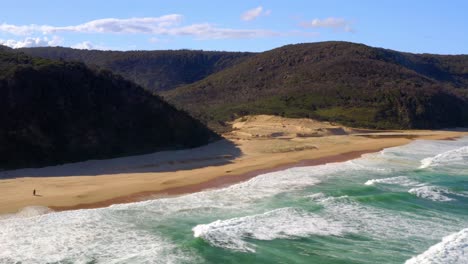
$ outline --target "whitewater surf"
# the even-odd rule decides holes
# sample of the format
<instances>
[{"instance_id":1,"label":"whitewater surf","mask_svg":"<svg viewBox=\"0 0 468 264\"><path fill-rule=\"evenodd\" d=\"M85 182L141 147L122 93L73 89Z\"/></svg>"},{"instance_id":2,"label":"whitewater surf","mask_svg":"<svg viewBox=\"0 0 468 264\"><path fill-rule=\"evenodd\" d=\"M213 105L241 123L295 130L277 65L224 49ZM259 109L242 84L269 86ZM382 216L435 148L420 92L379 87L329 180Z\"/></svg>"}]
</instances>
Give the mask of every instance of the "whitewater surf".
<instances>
[{"instance_id":1,"label":"whitewater surf","mask_svg":"<svg viewBox=\"0 0 468 264\"><path fill-rule=\"evenodd\" d=\"M100 209L53 212L45 208L27 208L18 214L0 218L0 263L406 263L466 263L467 250L468 206L468 137L453 141L415 141L405 146L386 149L352 161L315 166L293 168L261 175L244 182L224 188L175 197L112 206Z\"/></svg>"}]
</instances>

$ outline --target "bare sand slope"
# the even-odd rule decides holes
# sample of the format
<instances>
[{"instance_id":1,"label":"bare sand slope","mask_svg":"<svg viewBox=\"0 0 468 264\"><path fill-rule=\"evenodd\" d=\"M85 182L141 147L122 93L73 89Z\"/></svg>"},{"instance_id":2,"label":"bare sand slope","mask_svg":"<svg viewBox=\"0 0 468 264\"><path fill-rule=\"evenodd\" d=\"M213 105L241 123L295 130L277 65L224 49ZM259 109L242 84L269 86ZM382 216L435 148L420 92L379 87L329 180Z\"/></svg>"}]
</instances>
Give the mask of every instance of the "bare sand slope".
<instances>
[{"instance_id":1,"label":"bare sand slope","mask_svg":"<svg viewBox=\"0 0 468 264\"><path fill-rule=\"evenodd\" d=\"M106 206L115 203L128 202L151 198L156 195L188 193L208 188L214 188L241 181L265 172L290 166L311 165L357 158L363 153L372 152L385 148L409 143L413 139L446 139L468 135L462 131L362 131L306 119L291 119L269 116L248 116L233 122L234 131L225 135L226 140L191 150L168 151L145 155L98 161L91 161L37 169L30 169L1 172L0 177L17 177L0 180L0 213L8 213L15 212L27 206L40 205L60 210ZM32 196L32 189L36 189L39 196Z\"/></svg>"},{"instance_id":2,"label":"bare sand slope","mask_svg":"<svg viewBox=\"0 0 468 264\"><path fill-rule=\"evenodd\" d=\"M246 116L238 119L231 123L234 130L227 135L231 137L242 138L266 138L282 138L305 137L317 137L335 135L342 135L354 133L354 129L332 124L328 122L320 122L315 120L303 118L285 118L277 116L265 115L257 115L255 116Z\"/></svg>"}]
</instances>

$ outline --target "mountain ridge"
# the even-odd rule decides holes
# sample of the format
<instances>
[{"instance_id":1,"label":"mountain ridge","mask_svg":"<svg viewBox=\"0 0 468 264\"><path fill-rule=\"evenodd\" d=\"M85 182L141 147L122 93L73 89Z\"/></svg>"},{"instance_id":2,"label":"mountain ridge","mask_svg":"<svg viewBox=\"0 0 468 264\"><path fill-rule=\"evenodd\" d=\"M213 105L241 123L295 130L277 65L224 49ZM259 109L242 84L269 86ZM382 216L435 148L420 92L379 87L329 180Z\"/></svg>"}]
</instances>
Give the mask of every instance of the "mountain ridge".
<instances>
[{"instance_id":1,"label":"mountain ridge","mask_svg":"<svg viewBox=\"0 0 468 264\"><path fill-rule=\"evenodd\" d=\"M125 78L136 83L153 92L159 92L172 89L178 86L194 82L202 79L211 74L233 65L254 54L255 53L243 52L209 51L195 50L165 50L143 51L117 51L83 50L60 47L38 47L34 48L17 49L32 56L56 60L79 61L84 63L92 67L96 66L113 71L113 72L121 75Z\"/></svg>"},{"instance_id":2,"label":"mountain ridge","mask_svg":"<svg viewBox=\"0 0 468 264\"><path fill-rule=\"evenodd\" d=\"M434 55L405 53L346 42L321 42L289 45L255 55L240 63L216 73L200 81L162 93L164 98L221 131L224 123L242 115L253 114L272 114L290 117L306 117L342 123L346 125L373 128L437 128L468 125L467 121L468 59L468 55ZM206 101L207 105L199 104Z\"/></svg>"},{"instance_id":3,"label":"mountain ridge","mask_svg":"<svg viewBox=\"0 0 468 264\"><path fill-rule=\"evenodd\" d=\"M177 66L180 61L171 59L170 54L154 68L149 64L140 61L141 54L183 52L190 54L212 54L207 51L138 51L134 63L147 66L148 75L140 80L157 79L167 80L167 76L171 75L171 84L163 89L148 89L155 91L180 109L184 110L219 132L229 130L225 123L243 115L254 114L271 114L289 117L304 117L343 123L344 125L378 129L437 128L459 126L466 126L468 88L468 55L457 55L417 54L372 47L357 43L337 41L292 44L259 53L223 53L207 67L212 72L199 75L195 78L181 79L183 75L189 75L198 64L192 64L186 68ZM124 54L124 58L133 52L91 51L73 50L75 57L81 54L100 54L100 60L112 60L112 54ZM44 56L50 53L58 57L54 50L69 52L72 49L56 48L21 49L26 52ZM212 68L217 62L222 61L223 56L229 56L224 65L218 68ZM117 63L112 66L120 69L115 72L128 72L124 66ZM166 59L169 64L174 63L168 69L160 67ZM101 63L100 67L112 70L111 66Z\"/></svg>"}]
</instances>

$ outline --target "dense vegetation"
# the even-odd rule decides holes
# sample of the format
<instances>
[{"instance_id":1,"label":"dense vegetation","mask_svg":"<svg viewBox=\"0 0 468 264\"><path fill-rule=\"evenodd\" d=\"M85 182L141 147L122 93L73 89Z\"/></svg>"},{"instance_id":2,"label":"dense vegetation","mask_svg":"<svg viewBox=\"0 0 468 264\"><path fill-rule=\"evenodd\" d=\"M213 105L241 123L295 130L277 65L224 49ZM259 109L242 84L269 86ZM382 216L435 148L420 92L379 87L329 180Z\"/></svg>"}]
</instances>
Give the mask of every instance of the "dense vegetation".
<instances>
[{"instance_id":1,"label":"dense vegetation","mask_svg":"<svg viewBox=\"0 0 468 264\"><path fill-rule=\"evenodd\" d=\"M218 131L226 130L225 122L246 114L273 114L291 117L307 117L338 122L352 126L375 128L436 128L460 126L467 126L468 112L467 107L468 89L468 55L452 56L404 53L345 42L324 42L307 44L290 45L258 54L246 53L191 51L187 50L173 51L89 51L55 47L22 49L26 53L47 58L79 61L118 73L124 77L164 96L179 108L185 110Z\"/></svg>"},{"instance_id":2,"label":"dense vegetation","mask_svg":"<svg viewBox=\"0 0 468 264\"><path fill-rule=\"evenodd\" d=\"M185 109L219 131L226 129L225 122L242 115L251 114L273 114L291 117L307 117L338 122L355 127L384 128L437 128L461 126L468 126L468 55L448 56L404 53L345 42L324 42L320 43L289 45L259 54L195 83L163 93L164 97L179 107Z\"/></svg>"},{"instance_id":3,"label":"dense vegetation","mask_svg":"<svg viewBox=\"0 0 468 264\"><path fill-rule=\"evenodd\" d=\"M31 57L0 46L0 169L39 166L89 159L97 159L152 152L158 150L200 146L217 137L214 133L184 112L177 110L156 96L136 85L106 70L91 70L82 63L57 61Z\"/></svg>"},{"instance_id":4,"label":"dense vegetation","mask_svg":"<svg viewBox=\"0 0 468 264\"><path fill-rule=\"evenodd\" d=\"M113 72L121 75L125 78L136 83L153 92L163 91L172 89L178 86L195 82L204 78L211 74L233 65L242 61L246 58L253 55L252 53L180 50L150 51L126 51L128 52L116 51L80 50L76 49L57 47L41 47L39 48L29 48L21 49L21 51L34 56L57 60L78 61L83 62L89 66L96 66L113 71Z\"/></svg>"}]
</instances>

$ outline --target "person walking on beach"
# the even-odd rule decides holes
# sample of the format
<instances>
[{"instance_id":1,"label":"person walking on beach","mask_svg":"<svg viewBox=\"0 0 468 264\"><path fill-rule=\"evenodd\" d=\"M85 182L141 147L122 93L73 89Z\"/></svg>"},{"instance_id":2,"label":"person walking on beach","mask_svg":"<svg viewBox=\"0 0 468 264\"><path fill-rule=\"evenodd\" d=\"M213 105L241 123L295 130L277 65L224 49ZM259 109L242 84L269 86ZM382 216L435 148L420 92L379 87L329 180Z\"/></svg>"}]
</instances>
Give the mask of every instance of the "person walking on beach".
<instances>
[{"instance_id":1,"label":"person walking on beach","mask_svg":"<svg viewBox=\"0 0 468 264\"><path fill-rule=\"evenodd\" d=\"M33 192L33 196L36 196L36 189L34 189Z\"/></svg>"}]
</instances>

